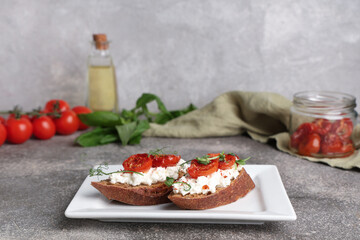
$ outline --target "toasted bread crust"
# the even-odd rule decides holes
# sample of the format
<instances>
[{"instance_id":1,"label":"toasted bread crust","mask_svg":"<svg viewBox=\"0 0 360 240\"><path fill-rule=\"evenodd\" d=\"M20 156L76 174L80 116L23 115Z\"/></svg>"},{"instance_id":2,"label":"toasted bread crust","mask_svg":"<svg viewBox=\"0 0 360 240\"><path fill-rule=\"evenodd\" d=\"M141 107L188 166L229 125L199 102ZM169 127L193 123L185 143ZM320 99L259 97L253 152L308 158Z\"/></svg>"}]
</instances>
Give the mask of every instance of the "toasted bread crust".
<instances>
[{"instance_id":1,"label":"toasted bread crust","mask_svg":"<svg viewBox=\"0 0 360 240\"><path fill-rule=\"evenodd\" d=\"M127 184L117 183L113 184L108 180L104 180L99 182L93 182L90 184L102 193L102 194L110 200L115 200L124 203L132 205L153 205L170 202L167 197L173 188L167 186L163 183L157 183L149 186L147 185L132 186Z\"/></svg>"},{"instance_id":2,"label":"toasted bread crust","mask_svg":"<svg viewBox=\"0 0 360 240\"><path fill-rule=\"evenodd\" d=\"M180 194L175 194L173 191L168 197L171 201L179 207L183 209L208 209L213 208L232 203L244 196L255 187L255 184L247 173L243 167L239 173L238 177L232 181L230 185L226 187L217 189L216 193L207 194L209 195L201 194L193 194L184 196Z\"/></svg>"}]
</instances>

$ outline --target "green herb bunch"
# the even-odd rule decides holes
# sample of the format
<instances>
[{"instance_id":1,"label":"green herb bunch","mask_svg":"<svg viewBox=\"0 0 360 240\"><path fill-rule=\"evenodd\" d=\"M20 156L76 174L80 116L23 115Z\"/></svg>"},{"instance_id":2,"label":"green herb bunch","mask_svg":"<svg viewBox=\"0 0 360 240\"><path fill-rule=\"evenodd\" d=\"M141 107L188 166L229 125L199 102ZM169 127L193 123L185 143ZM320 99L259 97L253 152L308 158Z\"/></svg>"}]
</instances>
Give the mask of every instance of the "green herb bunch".
<instances>
[{"instance_id":1,"label":"green herb bunch","mask_svg":"<svg viewBox=\"0 0 360 240\"><path fill-rule=\"evenodd\" d=\"M129 110L124 109L121 113L116 113L99 111L87 114L79 114L78 116L83 123L89 126L97 127L91 131L82 134L74 141L78 144L84 147L96 146L116 142L121 142L122 145L133 144L139 144L142 138L142 133L150 127L149 123L164 124L169 121L196 109L196 107L192 104L185 108L180 110L168 111L164 104L158 96L149 93L145 93L137 100L136 105L133 109ZM157 103L158 108L160 112L156 113L150 112L148 108L148 104L154 101Z\"/></svg>"}]
</instances>

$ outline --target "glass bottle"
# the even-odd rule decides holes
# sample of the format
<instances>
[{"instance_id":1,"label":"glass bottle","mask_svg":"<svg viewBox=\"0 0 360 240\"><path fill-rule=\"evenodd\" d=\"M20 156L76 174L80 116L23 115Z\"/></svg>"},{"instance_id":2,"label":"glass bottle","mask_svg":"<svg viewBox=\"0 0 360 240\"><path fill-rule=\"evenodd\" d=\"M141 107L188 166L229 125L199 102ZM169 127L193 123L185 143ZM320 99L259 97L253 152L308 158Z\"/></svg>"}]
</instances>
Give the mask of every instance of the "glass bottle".
<instances>
[{"instance_id":1,"label":"glass bottle","mask_svg":"<svg viewBox=\"0 0 360 240\"><path fill-rule=\"evenodd\" d=\"M115 70L112 59L109 52L109 42L105 34L94 34L93 36L92 49L88 59L88 90L87 105L91 110L96 111L118 111L117 98L117 88Z\"/></svg>"},{"instance_id":2,"label":"glass bottle","mask_svg":"<svg viewBox=\"0 0 360 240\"><path fill-rule=\"evenodd\" d=\"M290 149L294 152L300 155L322 158L324 157L329 158L345 157L350 155L354 152L355 148L352 140L353 130L356 124L357 112L355 111L356 103L356 98L348 94L338 92L318 91L307 91L296 93L293 98L293 106L291 107L290 128Z\"/></svg>"}]
</instances>

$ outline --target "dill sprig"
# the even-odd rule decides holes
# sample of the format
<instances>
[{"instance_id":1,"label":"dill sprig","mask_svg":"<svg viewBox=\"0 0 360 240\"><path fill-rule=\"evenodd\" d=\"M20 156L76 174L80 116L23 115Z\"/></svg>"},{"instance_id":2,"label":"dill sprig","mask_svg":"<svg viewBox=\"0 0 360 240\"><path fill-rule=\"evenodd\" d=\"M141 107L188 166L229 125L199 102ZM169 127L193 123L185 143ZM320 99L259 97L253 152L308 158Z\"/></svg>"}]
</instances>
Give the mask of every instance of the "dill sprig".
<instances>
[{"instance_id":1,"label":"dill sprig","mask_svg":"<svg viewBox=\"0 0 360 240\"><path fill-rule=\"evenodd\" d=\"M108 170L108 163L104 163L102 166L101 164L96 168L91 168L89 171L89 175L90 177L95 176L100 176L109 175L115 173L133 173L138 174L142 176L145 176L142 173L134 171L126 170L122 170L111 172L104 172L104 170Z\"/></svg>"}]
</instances>

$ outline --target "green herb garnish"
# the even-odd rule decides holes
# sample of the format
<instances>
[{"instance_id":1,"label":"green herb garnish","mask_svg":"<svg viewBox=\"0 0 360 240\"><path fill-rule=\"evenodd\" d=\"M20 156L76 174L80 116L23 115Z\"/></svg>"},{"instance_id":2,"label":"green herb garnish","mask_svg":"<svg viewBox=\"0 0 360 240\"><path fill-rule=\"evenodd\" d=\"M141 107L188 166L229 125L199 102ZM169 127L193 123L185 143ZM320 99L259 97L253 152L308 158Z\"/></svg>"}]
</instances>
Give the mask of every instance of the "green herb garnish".
<instances>
[{"instance_id":1,"label":"green herb garnish","mask_svg":"<svg viewBox=\"0 0 360 240\"><path fill-rule=\"evenodd\" d=\"M137 99L135 108L128 110L125 109L118 113L99 111L87 114L79 114L78 116L85 125L97 127L93 130L82 134L74 141L80 145L86 147L102 145L114 142L121 142L122 145L135 144L139 144L142 138L142 133L151 127L149 123L165 124L166 122L192 111L197 108L191 104L187 107L183 109L174 111L168 111L164 104L158 96L149 93L145 93ZM148 104L156 101L159 111L158 113L149 112Z\"/></svg>"},{"instance_id":2,"label":"green herb garnish","mask_svg":"<svg viewBox=\"0 0 360 240\"><path fill-rule=\"evenodd\" d=\"M165 182L163 183L166 185L170 187L171 186L172 186L175 180L174 178L168 177L167 177Z\"/></svg>"},{"instance_id":3,"label":"green herb garnish","mask_svg":"<svg viewBox=\"0 0 360 240\"><path fill-rule=\"evenodd\" d=\"M219 156L211 157L209 155L205 155L201 157L196 157L196 159L198 162L199 163L206 165L207 165L212 161L210 160L214 160L218 158L219 158Z\"/></svg>"},{"instance_id":4,"label":"green herb garnish","mask_svg":"<svg viewBox=\"0 0 360 240\"><path fill-rule=\"evenodd\" d=\"M191 185L185 182L175 182L175 179L170 177L167 177L165 182L163 183L166 185L170 187L171 186L175 184L183 184L187 187L184 187L185 192L186 191L190 191L191 187Z\"/></svg>"},{"instance_id":5,"label":"green herb garnish","mask_svg":"<svg viewBox=\"0 0 360 240\"><path fill-rule=\"evenodd\" d=\"M220 152L219 159L219 161L227 161L225 159L226 157L224 153L224 150L221 154Z\"/></svg>"},{"instance_id":6,"label":"green herb garnish","mask_svg":"<svg viewBox=\"0 0 360 240\"><path fill-rule=\"evenodd\" d=\"M236 160L237 165L245 165L247 160L248 160L252 157L247 157L249 158Z\"/></svg>"},{"instance_id":7,"label":"green herb garnish","mask_svg":"<svg viewBox=\"0 0 360 240\"><path fill-rule=\"evenodd\" d=\"M164 148L159 148L154 150L150 150L148 155L151 156L151 155L154 156L171 155L176 155L179 153L176 151L165 151L164 149L168 148L166 147L162 147Z\"/></svg>"},{"instance_id":8,"label":"green herb garnish","mask_svg":"<svg viewBox=\"0 0 360 240\"><path fill-rule=\"evenodd\" d=\"M133 173L138 174L142 176L145 176L142 173L134 171L126 170L121 170L107 173L102 170L108 170L108 165L106 162L104 165L100 165L96 168L91 168L89 171L89 175L90 177L94 176L98 176L109 175L115 173Z\"/></svg>"}]
</instances>

